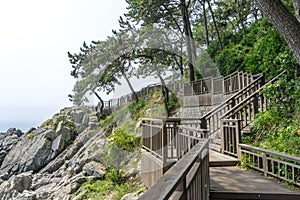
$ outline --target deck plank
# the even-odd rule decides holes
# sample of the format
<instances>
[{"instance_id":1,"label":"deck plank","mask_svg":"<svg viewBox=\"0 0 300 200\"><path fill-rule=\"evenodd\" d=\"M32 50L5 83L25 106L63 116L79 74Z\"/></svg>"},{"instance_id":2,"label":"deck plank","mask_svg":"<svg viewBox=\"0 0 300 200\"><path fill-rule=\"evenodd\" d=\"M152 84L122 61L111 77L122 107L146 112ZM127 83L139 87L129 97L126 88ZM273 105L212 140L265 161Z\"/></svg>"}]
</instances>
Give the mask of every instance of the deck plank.
<instances>
[{"instance_id":1,"label":"deck plank","mask_svg":"<svg viewBox=\"0 0 300 200\"><path fill-rule=\"evenodd\" d=\"M211 190L216 191L250 191L273 192L294 192L284 186L279 184L274 180L261 175L257 172L253 170L246 170L241 168L235 167L210 167L210 181L211 179L210 186Z\"/></svg>"},{"instance_id":2,"label":"deck plank","mask_svg":"<svg viewBox=\"0 0 300 200\"><path fill-rule=\"evenodd\" d=\"M210 150L209 154L210 166L211 167L215 167L232 166L236 166L238 163L239 162L237 158L233 158L233 157L222 154L213 150Z\"/></svg>"}]
</instances>

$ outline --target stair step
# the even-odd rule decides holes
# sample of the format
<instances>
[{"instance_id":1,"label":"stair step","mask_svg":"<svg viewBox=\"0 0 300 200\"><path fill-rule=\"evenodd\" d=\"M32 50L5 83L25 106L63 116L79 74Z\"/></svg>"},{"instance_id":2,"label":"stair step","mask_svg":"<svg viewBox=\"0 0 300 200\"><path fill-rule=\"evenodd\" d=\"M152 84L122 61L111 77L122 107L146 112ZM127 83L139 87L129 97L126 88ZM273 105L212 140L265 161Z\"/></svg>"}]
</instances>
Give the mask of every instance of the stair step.
<instances>
[{"instance_id":1,"label":"stair step","mask_svg":"<svg viewBox=\"0 0 300 200\"><path fill-rule=\"evenodd\" d=\"M239 160L235 158L231 157L227 155L222 154L213 150L210 150L210 155L209 160L210 158L209 165L210 167L214 167L231 166L236 166L239 162Z\"/></svg>"},{"instance_id":2,"label":"stair step","mask_svg":"<svg viewBox=\"0 0 300 200\"><path fill-rule=\"evenodd\" d=\"M216 151L217 152L221 152L221 145L216 144L212 143L210 145L210 149Z\"/></svg>"},{"instance_id":3,"label":"stair step","mask_svg":"<svg viewBox=\"0 0 300 200\"><path fill-rule=\"evenodd\" d=\"M214 139L213 138L212 143L215 144L221 145L221 139L217 138L219 139Z\"/></svg>"}]
</instances>

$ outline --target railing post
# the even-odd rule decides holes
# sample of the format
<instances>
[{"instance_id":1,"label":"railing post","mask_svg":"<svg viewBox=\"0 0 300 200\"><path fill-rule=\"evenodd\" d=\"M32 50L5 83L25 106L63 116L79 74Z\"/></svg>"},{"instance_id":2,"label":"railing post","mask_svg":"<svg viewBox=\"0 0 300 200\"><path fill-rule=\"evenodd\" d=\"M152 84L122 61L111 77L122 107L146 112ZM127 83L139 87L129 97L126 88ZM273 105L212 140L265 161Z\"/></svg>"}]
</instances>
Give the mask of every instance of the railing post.
<instances>
[{"instance_id":1,"label":"railing post","mask_svg":"<svg viewBox=\"0 0 300 200\"><path fill-rule=\"evenodd\" d=\"M162 158L164 165L167 161L168 155L168 148L167 133L167 129L166 122L167 121L163 120L162 131L161 129L162 133L161 132L162 136Z\"/></svg>"},{"instance_id":2,"label":"railing post","mask_svg":"<svg viewBox=\"0 0 300 200\"><path fill-rule=\"evenodd\" d=\"M221 136L221 153L224 154L225 148L225 135L224 122L225 124L224 120L221 120L221 130L220 128Z\"/></svg>"},{"instance_id":3,"label":"railing post","mask_svg":"<svg viewBox=\"0 0 300 200\"><path fill-rule=\"evenodd\" d=\"M253 103L254 111L253 116L260 111L259 110L258 96L256 96L260 94L256 94L253 98L255 99L253 99Z\"/></svg>"},{"instance_id":4,"label":"railing post","mask_svg":"<svg viewBox=\"0 0 300 200\"><path fill-rule=\"evenodd\" d=\"M207 122L206 118L201 118L200 121L201 124L200 125L201 129L207 129Z\"/></svg>"},{"instance_id":5,"label":"railing post","mask_svg":"<svg viewBox=\"0 0 300 200\"><path fill-rule=\"evenodd\" d=\"M180 200L187 200L187 196L186 185L186 176L187 175L183 176L181 183L178 185L177 190L178 191L182 192L182 194Z\"/></svg>"},{"instance_id":6,"label":"railing post","mask_svg":"<svg viewBox=\"0 0 300 200\"><path fill-rule=\"evenodd\" d=\"M267 157L267 156L264 152L263 154L263 164L264 176L267 177L268 168Z\"/></svg>"},{"instance_id":7,"label":"railing post","mask_svg":"<svg viewBox=\"0 0 300 200\"><path fill-rule=\"evenodd\" d=\"M238 145L238 152L237 150L238 157L238 159L241 163L242 159L242 150L240 145Z\"/></svg>"},{"instance_id":8,"label":"railing post","mask_svg":"<svg viewBox=\"0 0 300 200\"><path fill-rule=\"evenodd\" d=\"M241 127L242 120L238 119L236 122L236 140L235 149L233 153L239 154L238 153L238 147L241 142L241 129L242 125Z\"/></svg>"}]
</instances>

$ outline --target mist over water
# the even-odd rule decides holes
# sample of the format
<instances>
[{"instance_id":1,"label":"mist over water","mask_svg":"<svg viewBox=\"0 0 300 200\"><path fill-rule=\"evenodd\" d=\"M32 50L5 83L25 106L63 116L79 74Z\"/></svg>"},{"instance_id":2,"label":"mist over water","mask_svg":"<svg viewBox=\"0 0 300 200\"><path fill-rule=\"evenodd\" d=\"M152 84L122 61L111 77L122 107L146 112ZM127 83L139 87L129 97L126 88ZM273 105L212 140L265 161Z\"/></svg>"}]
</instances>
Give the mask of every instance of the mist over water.
<instances>
[{"instance_id":1,"label":"mist over water","mask_svg":"<svg viewBox=\"0 0 300 200\"><path fill-rule=\"evenodd\" d=\"M32 127L36 127L40 125L41 123L37 121L32 121L28 122L30 121L25 122L20 121L12 122L4 122L0 121L0 133L4 133L10 128L16 128L22 130L22 132L26 132L28 130Z\"/></svg>"}]
</instances>

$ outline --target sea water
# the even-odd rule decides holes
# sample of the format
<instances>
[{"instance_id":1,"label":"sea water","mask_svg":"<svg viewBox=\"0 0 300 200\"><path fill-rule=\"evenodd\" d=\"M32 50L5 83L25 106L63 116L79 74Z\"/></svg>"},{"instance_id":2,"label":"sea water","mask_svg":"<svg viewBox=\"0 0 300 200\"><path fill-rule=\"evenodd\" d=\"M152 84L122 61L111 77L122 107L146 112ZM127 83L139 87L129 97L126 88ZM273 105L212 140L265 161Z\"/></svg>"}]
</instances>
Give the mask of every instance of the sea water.
<instances>
[{"instance_id":1,"label":"sea water","mask_svg":"<svg viewBox=\"0 0 300 200\"><path fill-rule=\"evenodd\" d=\"M33 127L37 127L39 124L39 122L23 122L21 121L17 122L19 121L13 122L1 122L0 120L0 133L4 133L10 128L14 128L19 129L23 132L25 132L31 128Z\"/></svg>"}]
</instances>

